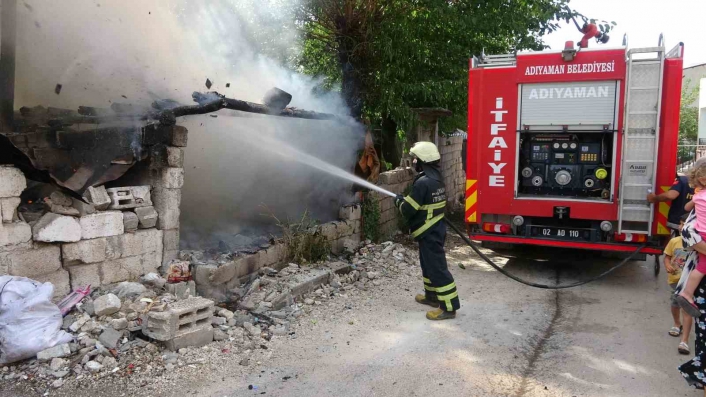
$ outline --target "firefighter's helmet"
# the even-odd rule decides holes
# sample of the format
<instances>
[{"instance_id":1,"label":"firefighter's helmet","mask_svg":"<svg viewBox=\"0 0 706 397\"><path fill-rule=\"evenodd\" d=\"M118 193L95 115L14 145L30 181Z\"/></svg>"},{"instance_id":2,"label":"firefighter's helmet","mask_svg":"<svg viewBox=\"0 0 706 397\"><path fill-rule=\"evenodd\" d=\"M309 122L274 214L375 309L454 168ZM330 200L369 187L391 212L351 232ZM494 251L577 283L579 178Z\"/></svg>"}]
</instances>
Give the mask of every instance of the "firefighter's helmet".
<instances>
[{"instance_id":1,"label":"firefighter's helmet","mask_svg":"<svg viewBox=\"0 0 706 397\"><path fill-rule=\"evenodd\" d=\"M440 160L440 154L436 145L430 142L425 141L421 141L414 144L410 150L410 153L421 161L425 163L429 163Z\"/></svg>"}]
</instances>

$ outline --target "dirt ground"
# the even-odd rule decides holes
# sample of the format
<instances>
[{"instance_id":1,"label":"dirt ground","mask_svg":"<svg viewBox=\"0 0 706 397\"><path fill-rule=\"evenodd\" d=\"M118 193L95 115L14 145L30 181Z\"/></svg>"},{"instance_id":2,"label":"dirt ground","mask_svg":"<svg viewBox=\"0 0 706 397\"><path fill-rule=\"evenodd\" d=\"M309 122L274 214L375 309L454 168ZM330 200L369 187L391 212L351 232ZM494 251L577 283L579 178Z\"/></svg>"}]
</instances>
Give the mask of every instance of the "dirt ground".
<instances>
[{"instance_id":1,"label":"dirt ground","mask_svg":"<svg viewBox=\"0 0 706 397\"><path fill-rule=\"evenodd\" d=\"M250 361L243 363L243 353L224 350L218 342L201 349L191 349L180 357L181 366L156 377L125 376L100 379L80 389L68 384L58 390L35 390L4 384L0 395L111 396L258 396L421 396L434 395L527 397L532 396L698 396L702 393L688 387L675 368L690 357L677 354L678 339L666 335L671 324L668 306L669 292L664 271L656 278L652 270L653 259L634 261L600 281L569 290L549 291L523 286L494 271L457 238L449 236L447 257L459 289L462 307L454 321L430 322L424 316L426 307L415 303L412 296L421 290L421 271L415 266L395 277L383 278L377 287L366 291L355 289L312 308L309 314L301 317L293 335L273 338L265 347L245 352ZM494 256L496 262L520 277L548 283L567 283L589 278L618 262L575 252L536 250L526 250Z\"/></svg>"}]
</instances>

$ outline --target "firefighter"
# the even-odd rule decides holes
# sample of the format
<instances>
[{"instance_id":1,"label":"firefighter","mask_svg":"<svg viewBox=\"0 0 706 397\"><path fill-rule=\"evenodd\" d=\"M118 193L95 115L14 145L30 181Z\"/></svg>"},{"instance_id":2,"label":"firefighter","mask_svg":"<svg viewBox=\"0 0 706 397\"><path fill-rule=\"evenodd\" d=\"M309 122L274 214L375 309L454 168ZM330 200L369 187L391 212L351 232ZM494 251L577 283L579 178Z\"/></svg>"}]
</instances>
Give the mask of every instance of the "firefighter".
<instances>
[{"instance_id":1,"label":"firefighter","mask_svg":"<svg viewBox=\"0 0 706 397\"><path fill-rule=\"evenodd\" d=\"M437 308L426 313L426 317L431 320L443 320L455 318L456 312L460 306L457 290L453 277L448 269L444 248L446 233L446 226L443 220L446 203L446 192L439 164L440 160L440 154L436 146L430 142L417 142L410 150L416 170L419 174L414 180L411 193L405 197L398 195L395 200L395 204L409 224L412 237L419 243L420 262L422 270L425 294L418 294L415 298L416 302Z\"/></svg>"}]
</instances>

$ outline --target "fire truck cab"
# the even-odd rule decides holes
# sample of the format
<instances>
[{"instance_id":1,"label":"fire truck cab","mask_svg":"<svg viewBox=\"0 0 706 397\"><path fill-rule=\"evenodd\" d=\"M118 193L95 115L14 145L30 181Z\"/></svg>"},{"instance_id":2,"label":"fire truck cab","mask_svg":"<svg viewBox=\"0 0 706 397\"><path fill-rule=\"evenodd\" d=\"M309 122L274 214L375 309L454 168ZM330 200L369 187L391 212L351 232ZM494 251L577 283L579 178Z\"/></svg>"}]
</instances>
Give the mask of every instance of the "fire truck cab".
<instances>
[{"instance_id":1,"label":"fire truck cab","mask_svg":"<svg viewBox=\"0 0 706 397\"><path fill-rule=\"evenodd\" d=\"M670 203L650 204L646 198L648 192L660 193L669 189L675 179L683 58L683 44L665 52L661 36L659 46L650 48L574 49L568 42L565 50L473 57L470 62L469 79L467 169L465 216L471 239L486 242L562 247L601 251L634 252L641 243L647 243L640 253L661 254L660 237L670 234L666 224Z\"/></svg>"}]
</instances>

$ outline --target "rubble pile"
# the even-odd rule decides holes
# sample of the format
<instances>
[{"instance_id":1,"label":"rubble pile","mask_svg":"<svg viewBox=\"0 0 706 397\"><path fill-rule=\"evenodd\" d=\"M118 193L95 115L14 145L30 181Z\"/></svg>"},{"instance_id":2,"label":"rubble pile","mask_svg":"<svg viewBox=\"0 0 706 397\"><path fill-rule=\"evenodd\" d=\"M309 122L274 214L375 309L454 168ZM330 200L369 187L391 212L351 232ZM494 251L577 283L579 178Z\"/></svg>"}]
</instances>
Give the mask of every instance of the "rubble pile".
<instances>
[{"instance_id":1,"label":"rubble pile","mask_svg":"<svg viewBox=\"0 0 706 397\"><path fill-rule=\"evenodd\" d=\"M56 346L38 353L35 358L0 368L0 379L5 382L17 382L40 392L72 384L76 387L90 387L97 382L126 382L128 388L137 388L169 381L174 371L203 370L203 366L219 367L227 359L233 365L249 366L267 358L272 352L267 344L274 338L296 338L297 323L316 307L380 286L388 279L400 276L418 276L418 254L398 243L388 242L378 245L362 243L350 261L335 261L312 265L289 264L278 271L273 268L263 268L248 282L237 288L235 300L215 306L213 301L195 295L194 280L171 283L154 272L142 277L140 283L128 282L103 286L78 303L64 318L62 328L74 337L71 343ZM199 256L190 251L180 253L180 257L196 260ZM186 262L175 260L172 265L177 268Z\"/></svg>"}]
</instances>

